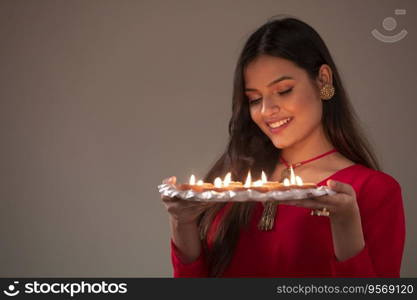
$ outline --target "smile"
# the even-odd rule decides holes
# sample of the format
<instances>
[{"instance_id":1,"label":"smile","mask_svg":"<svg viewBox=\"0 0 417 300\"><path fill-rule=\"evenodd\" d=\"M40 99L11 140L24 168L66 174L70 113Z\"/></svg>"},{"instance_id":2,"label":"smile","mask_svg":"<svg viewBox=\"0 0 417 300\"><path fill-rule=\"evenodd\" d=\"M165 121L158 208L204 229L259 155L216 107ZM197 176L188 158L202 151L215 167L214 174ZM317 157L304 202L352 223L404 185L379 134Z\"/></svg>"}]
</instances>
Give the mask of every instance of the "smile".
<instances>
[{"instance_id":1,"label":"smile","mask_svg":"<svg viewBox=\"0 0 417 300\"><path fill-rule=\"evenodd\" d=\"M269 127L273 129L278 128L286 124L292 120L292 118L290 117L273 123L267 123Z\"/></svg>"},{"instance_id":2,"label":"smile","mask_svg":"<svg viewBox=\"0 0 417 300\"><path fill-rule=\"evenodd\" d=\"M271 122L267 123L268 128L271 133L276 134L280 132L285 129L288 125L293 119L293 117L289 117L275 122Z\"/></svg>"}]
</instances>

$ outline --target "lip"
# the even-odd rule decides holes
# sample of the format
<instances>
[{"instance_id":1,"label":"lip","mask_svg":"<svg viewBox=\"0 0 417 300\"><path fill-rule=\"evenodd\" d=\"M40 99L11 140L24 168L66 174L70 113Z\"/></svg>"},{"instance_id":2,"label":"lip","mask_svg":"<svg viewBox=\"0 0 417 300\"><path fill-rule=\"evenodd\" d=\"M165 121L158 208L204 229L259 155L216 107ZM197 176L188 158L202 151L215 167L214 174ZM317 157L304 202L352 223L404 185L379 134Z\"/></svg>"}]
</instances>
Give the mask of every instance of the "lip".
<instances>
[{"instance_id":1,"label":"lip","mask_svg":"<svg viewBox=\"0 0 417 300\"><path fill-rule=\"evenodd\" d=\"M275 119L265 120L265 123L269 124L274 123L290 118L292 119L294 117L290 117L291 116L287 117L284 117L279 119Z\"/></svg>"},{"instance_id":2,"label":"lip","mask_svg":"<svg viewBox=\"0 0 417 300\"><path fill-rule=\"evenodd\" d=\"M267 125L270 132L270 133L274 134L278 134L282 132L285 128L287 128L289 124L293 121L294 118L292 117L290 117L290 120L285 124L277 128L272 128ZM278 121L273 121L275 122L266 122L269 123L273 123ZM286 119L288 118L284 118L280 120Z\"/></svg>"}]
</instances>

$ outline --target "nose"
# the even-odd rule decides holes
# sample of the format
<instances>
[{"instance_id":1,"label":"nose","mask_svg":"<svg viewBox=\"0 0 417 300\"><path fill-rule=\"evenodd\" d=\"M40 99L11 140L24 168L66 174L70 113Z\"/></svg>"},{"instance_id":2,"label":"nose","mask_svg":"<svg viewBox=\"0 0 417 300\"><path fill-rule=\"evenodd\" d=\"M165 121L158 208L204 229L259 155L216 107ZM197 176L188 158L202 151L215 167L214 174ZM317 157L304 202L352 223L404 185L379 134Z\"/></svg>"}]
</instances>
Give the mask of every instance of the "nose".
<instances>
[{"instance_id":1,"label":"nose","mask_svg":"<svg viewBox=\"0 0 417 300\"><path fill-rule=\"evenodd\" d=\"M261 114L267 116L279 111L280 109L280 108L277 104L272 97L264 97L264 101L262 101Z\"/></svg>"}]
</instances>

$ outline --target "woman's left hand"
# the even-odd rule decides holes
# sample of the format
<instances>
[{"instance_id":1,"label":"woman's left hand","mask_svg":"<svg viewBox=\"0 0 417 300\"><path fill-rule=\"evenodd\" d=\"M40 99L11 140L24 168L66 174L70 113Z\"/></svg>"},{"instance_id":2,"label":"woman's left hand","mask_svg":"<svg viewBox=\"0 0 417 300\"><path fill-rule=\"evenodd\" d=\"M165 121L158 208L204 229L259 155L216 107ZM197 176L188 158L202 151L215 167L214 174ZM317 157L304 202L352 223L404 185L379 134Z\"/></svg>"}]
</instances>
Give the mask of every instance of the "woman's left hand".
<instances>
[{"instance_id":1,"label":"woman's left hand","mask_svg":"<svg viewBox=\"0 0 417 300\"><path fill-rule=\"evenodd\" d=\"M329 211L330 222L335 256L339 261L343 261L359 253L365 246L365 242L361 222L361 218L358 205L356 199L356 195L355 191L351 185L333 180L328 180L327 184L336 194L332 195L328 195L307 199L285 201L285 203L292 205L314 209L321 209L325 208Z\"/></svg>"},{"instance_id":2,"label":"woman's left hand","mask_svg":"<svg viewBox=\"0 0 417 300\"><path fill-rule=\"evenodd\" d=\"M337 193L333 195L326 195L312 198L296 200L289 200L282 203L285 204L314 209L321 210L325 207L329 212L329 216L332 221L347 222L353 220L359 216L359 209L357 204L355 191L351 185L333 180L327 180L327 186Z\"/></svg>"}]
</instances>

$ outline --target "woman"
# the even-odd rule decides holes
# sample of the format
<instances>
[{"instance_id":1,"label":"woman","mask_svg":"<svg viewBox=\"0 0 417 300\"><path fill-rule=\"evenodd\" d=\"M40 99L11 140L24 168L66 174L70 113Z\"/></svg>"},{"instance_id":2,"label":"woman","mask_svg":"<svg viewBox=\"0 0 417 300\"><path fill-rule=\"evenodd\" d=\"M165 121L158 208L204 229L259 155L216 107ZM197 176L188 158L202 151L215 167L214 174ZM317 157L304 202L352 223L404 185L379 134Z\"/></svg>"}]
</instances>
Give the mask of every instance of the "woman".
<instances>
[{"instance_id":1,"label":"woman","mask_svg":"<svg viewBox=\"0 0 417 300\"><path fill-rule=\"evenodd\" d=\"M405 237L405 224L400 184L390 176L380 171L376 158L357 124L357 120L341 81L340 75L326 46L316 31L305 23L293 18L269 21L253 33L246 42L237 63L234 80L233 111L229 126L230 139L226 150L205 177L206 183L231 171L233 180L244 181L249 169L255 178L264 170L270 179L280 181L287 176L288 167L292 165L296 172L304 181L329 186L337 194L276 204L255 202L239 203L200 203L164 197L163 201L169 213L172 234L171 253L175 277L399 277ZM176 182L172 176L168 181Z\"/></svg>"}]
</instances>

